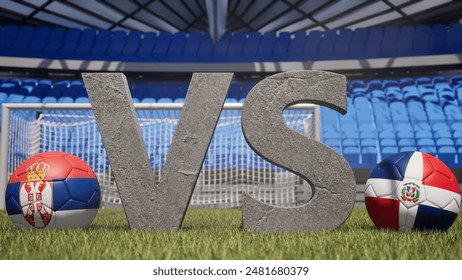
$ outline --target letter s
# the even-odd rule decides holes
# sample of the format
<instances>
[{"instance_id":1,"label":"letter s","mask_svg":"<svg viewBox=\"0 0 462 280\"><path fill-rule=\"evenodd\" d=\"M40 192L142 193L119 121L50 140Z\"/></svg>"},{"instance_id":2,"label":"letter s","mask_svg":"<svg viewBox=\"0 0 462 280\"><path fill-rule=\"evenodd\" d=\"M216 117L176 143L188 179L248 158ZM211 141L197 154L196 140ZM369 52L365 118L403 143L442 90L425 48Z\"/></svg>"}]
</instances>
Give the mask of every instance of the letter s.
<instances>
[{"instance_id":1,"label":"letter s","mask_svg":"<svg viewBox=\"0 0 462 280\"><path fill-rule=\"evenodd\" d=\"M292 105L299 103L312 103L322 105L333 109L343 114L346 114L346 76L328 72L308 70L287 72L271 76L258 83L250 92L245 101L242 114L242 126L245 137L250 147L259 155L271 163L286 169L298 175L312 186L313 195L310 201L304 205L290 208L286 208L269 205L254 199L246 193L243 194L243 228L250 230L274 232L324 230L333 229L341 225L349 216L354 205L356 188L354 175L351 168L345 159L326 145L306 137L290 129L282 120L282 111Z\"/></svg>"}]
</instances>

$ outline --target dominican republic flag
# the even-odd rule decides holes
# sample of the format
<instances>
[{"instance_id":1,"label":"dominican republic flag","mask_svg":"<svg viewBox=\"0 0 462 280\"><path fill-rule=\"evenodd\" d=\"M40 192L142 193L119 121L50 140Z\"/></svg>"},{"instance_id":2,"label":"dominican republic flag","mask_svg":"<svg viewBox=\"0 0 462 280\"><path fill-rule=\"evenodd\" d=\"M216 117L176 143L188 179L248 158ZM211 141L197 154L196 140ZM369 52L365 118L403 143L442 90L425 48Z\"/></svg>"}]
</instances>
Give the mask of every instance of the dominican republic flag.
<instances>
[{"instance_id":1,"label":"dominican republic flag","mask_svg":"<svg viewBox=\"0 0 462 280\"><path fill-rule=\"evenodd\" d=\"M365 197L365 202L368 213L375 225L379 228L398 230L447 230L453 223L457 217L460 208L461 198L458 182L449 168L438 159L428 154L420 152L413 152L409 153L399 153L388 158L379 163L372 172L366 184Z\"/></svg>"}]
</instances>

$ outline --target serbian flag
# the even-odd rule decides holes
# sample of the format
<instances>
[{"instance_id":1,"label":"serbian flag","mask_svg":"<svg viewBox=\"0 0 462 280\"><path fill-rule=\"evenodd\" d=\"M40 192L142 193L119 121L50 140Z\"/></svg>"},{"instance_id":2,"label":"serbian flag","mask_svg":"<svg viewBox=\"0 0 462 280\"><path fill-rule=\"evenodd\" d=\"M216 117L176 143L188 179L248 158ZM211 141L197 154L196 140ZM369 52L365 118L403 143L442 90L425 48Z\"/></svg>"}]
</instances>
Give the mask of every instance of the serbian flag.
<instances>
[{"instance_id":1,"label":"serbian flag","mask_svg":"<svg viewBox=\"0 0 462 280\"><path fill-rule=\"evenodd\" d=\"M25 161L13 172L8 183L5 195L6 209L10 219L18 228L33 228L37 229L46 228L52 229L57 228L61 229L78 227L87 228L96 215L100 204L100 188L95 174L87 164L75 156L60 152L47 152L30 157Z\"/></svg>"}]
</instances>

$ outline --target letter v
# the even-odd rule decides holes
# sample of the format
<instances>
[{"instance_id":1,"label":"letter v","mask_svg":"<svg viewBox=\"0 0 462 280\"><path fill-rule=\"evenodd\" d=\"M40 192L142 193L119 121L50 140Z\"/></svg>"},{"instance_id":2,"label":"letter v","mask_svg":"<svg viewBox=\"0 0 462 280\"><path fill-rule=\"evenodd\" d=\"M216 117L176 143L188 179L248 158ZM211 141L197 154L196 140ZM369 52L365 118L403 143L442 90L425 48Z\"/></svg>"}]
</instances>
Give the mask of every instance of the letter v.
<instances>
[{"instance_id":1,"label":"letter v","mask_svg":"<svg viewBox=\"0 0 462 280\"><path fill-rule=\"evenodd\" d=\"M197 179L221 112L230 82L232 78L233 73L197 73L193 74L187 95L163 172L161 181L158 186L151 170L148 157L139 126L136 113L125 76L120 73L82 73L83 77L105 148L111 164L112 170L130 228L135 229L174 230L180 228L194 189Z\"/></svg>"}]
</instances>

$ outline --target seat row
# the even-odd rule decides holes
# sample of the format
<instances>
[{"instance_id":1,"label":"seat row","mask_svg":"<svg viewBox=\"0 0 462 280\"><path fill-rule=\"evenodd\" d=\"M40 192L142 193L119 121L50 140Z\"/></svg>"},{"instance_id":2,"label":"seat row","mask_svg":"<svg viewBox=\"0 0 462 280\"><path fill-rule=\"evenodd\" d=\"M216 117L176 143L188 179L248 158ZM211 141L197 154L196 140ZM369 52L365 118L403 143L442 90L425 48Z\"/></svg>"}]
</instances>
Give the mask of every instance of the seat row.
<instances>
[{"instance_id":1,"label":"seat row","mask_svg":"<svg viewBox=\"0 0 462 280\"><path fill-rule=\"evenodd\" d=\"M396 86L401 93L408 85L399 80L375 80L371 81L349 80L348 85L347 107L349 112L343 116L328 108L322 107L322 141L344 155L355 168L370 168L380 159L396 151L422 150L443 158L452 167L461 166L462 156L462 103L455 99L451 102L432 102L424 98L402 99L392 98L388 95L384 98L379 98L373 94L375 90L385 90ZM58 81L14 78L0 79L0 103L89 103L87 94L82 81ZM134 102L183 102L189 85L185 82L149 83L139 82L130 86ZM254 86L254 82L232 82L226 102L243 102L250 89ZM444 82L448 91L455 92L462 87L462 74L443 79L439 76L428 77L429 87L435 88ZM416 86L417 95L423 97L423 88ZM412 85L419 85L420 78L415 78ZM360 94L354 89L364 89Z\"/></svg>"},{"instance_id":2,"label":"seat row","mask_svg":"<svg viewBox=\"0 0 462 280\"><path fill-rule=\"evenodd\" d=\"M5 56L34 57L54 59L137 61L200 62L243 62L266 61L301 61L351 59L443 54L459 54L462 50L462 26L459 22L446 26L441 24L431 25L374 27L370 28L347 29L320 31L316 30L308 32L300 31L293 34L286 32L252 32L248 33L244 32L225 33L218 42L214 43L209 33L191 32L178 32L173 34L168 32L148 33L88 29L84 29L25 25L21 26L13 25L0 26L0 55Z\"/></svg>"}]
</instances>

